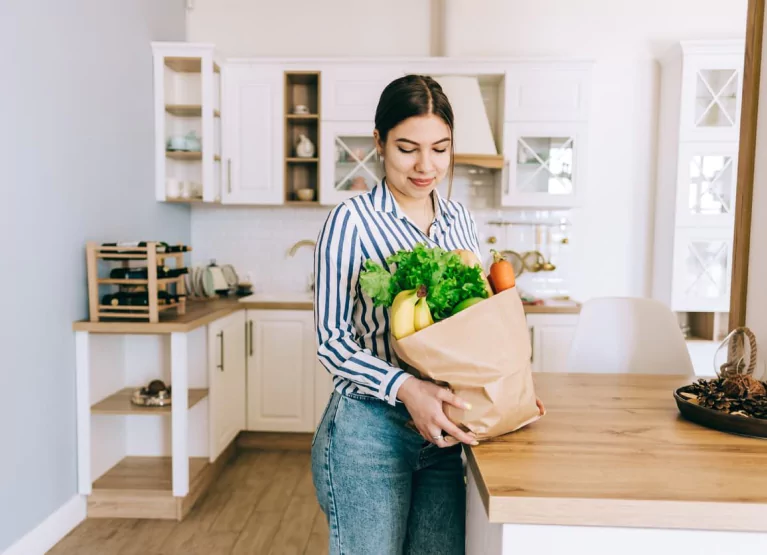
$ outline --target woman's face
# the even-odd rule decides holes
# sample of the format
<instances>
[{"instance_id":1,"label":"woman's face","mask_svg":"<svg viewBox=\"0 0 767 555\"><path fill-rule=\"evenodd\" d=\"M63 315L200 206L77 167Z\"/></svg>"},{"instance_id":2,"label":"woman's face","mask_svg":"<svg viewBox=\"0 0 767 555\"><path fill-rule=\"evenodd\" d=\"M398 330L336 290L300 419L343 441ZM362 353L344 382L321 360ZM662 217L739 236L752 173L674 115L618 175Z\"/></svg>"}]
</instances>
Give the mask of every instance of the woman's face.
<instances>
[{"instance_id":1,"label":"woman's face","mask_svg":"<svg viewBox=\"0 0 767 555\"><path fill-rule=\"evenodd\" d=\"M446 175L450 165L451 149L451 134L449 126L438 115L431 114L427 115L410 117L390 130L385 145L381 145L377 130L375 134L379 149L383 156L386 179L387 183L405 196L419 199L428 197Z\"/></svg>"}]
</instances>

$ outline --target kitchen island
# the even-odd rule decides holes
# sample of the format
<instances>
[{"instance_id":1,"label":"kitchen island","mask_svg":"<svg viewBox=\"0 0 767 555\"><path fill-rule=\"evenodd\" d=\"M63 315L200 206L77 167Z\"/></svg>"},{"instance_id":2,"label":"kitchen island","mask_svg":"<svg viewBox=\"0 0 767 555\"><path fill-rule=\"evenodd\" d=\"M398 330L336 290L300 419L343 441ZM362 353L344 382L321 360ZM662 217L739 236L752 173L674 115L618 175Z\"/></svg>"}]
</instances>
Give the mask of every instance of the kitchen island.
<instances>
[{"instance_id":1,"label":"kitchen island","mask_svg":"<svg viewBox=\"0 0 767 555\"><path fill-rule=\"evenodd\" d=\"M534 373L536 392L547 407L547 416L524 429L468 449L467 548L468 555L586 553L590 555L691 553L702 554L767 553L767 441L721 433L684 420L679 413L671 392L693 380L685 376Z\"/></svg>"}]
</instances>

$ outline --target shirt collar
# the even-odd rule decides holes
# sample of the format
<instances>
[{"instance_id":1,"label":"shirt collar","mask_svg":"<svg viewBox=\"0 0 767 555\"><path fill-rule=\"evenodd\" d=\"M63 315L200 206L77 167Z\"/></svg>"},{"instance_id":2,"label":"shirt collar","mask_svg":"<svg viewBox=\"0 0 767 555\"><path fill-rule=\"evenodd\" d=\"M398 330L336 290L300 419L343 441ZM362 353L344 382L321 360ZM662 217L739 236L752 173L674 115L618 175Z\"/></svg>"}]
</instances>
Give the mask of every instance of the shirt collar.
<instances>
[{"instance_id":1,"label":"shirt collar","mask_svg":"<svg viewBox=\"0 0 767 555\"><path fill-rule=\"evenodd\" d=\"M406 215L397 204L396 200L386 184L384 177L372 190L371 193L373 207L376 211L386 213L392 213L397 218L406 218ZM447 200L443 199L436 188L433 193L435 214L435 221L449 224L453 218L453 216L448 209Z\"/></svg>"}]
</instances>

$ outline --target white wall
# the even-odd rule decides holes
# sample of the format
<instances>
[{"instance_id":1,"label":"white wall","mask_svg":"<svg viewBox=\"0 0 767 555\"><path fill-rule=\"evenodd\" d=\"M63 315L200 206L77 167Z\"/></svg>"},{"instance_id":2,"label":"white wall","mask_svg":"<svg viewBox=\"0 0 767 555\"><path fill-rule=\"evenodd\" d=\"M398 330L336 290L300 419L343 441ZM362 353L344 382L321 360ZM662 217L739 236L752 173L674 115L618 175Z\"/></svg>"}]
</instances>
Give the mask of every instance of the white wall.
<instances>
[{"instance_id":1,"label":"white wall","mask_svg":"<svg viewBox=\"0 0 767 555\"><path fill-rule=\"evenodd\" d=\"M759 98L759 109L757 129L756 156L753 197L747 299L746 324L754 333L757 339L760 352L757 370L764 380L767 375L767 291L765 285L767 281L767 210L767 30L763 44L760 93Z\"/></svg>"},{"instance_id":2,"label":"white wall","mask_svg":"<svg viewBox=\"0 0 767 555\"><path fill-rule=\"evenodd\" d=\"M188 41L212 41L225 56L281 55L286 56L355 56L428 55L430 46L430 1L396 0L377 1L353 0L302 0L296 1L250 0L196 0L187 20Z\"/></svg>"},{"instance_id":3,"label":"white wall","mask_svg":"<svg viewBox=\"0 0 767 555\"><path fill-rule=\"evenodd\" d=\"M154 239L172 241L189 241L190 219L188 207L162 205L154 201L151 40L184 40L185 26L182 0L144 0L128 2L113 0L1 0L0 5L0 209L0 392L0 552L31 530L76 494L75 358L72 322L87 316L87 301L84 244L88 240Z\"/></svg>"},{"instance_id":4,"label":"white wall","mask_svg":"<svg viewBox=\"0 0 767 555\"><path fill-rule=\"evenodd\" d=\"M572 255L580 270L572 273L571 294L582 300L601 295L650 295L659 69L654 57L665 52L674 42L684 39L731 38L744 35L747 0L578 0L476 0L472 2L445 0L444 53L450 56L538 56L587 58L595 61L590 138L590 177L586 186L587 207L576 214ZM188 40L213 42L227 54L238 56L261 56L430 55L430 2L367 2L340 0L319 3L307 0L277 3L264 0L197 0L188 20ZM249 221L258 221L264 209L246 209ZM276 237L276 251L284 252L291 244ZM306 228L297 234L312 237L317 230ZM201 236L195 230L196 215L193 219L193 235Z\"/></svg>"}]
</instances>

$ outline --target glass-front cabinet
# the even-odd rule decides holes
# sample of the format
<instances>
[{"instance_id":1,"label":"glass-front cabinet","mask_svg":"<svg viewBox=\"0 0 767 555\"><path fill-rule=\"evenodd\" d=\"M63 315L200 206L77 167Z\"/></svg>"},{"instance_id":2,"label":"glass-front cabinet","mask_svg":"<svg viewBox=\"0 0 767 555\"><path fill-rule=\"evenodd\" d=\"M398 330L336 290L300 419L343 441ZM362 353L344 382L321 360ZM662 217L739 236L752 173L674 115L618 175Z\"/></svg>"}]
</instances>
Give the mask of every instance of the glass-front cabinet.
<instances>
[{"instance_id":1,"label":"glass-front cabinet","mask_svg":"<svg viewBox=\"0 0 767 555\"><path fill-rule=\"evenodd\" d=\"M731 229L734 224L734 216L736 195L738 151L737 143L684 143L680 147L679 179L677 189L677 226L727 227Z\"/></svg>"},{"instance_id":2,"label":"glass-front cabinet","mask_svg":"<svg viewBox=\"0 0 767 555\"><path fill-rule=\"evenodd\" d=\"M504 144L507 162L502 178L501 189L501 205L511 207L527 206L532 207L571 207L578 205L578 197L584 176L583 153L586 139L585 128L582 124L566 122L560 123L522 123L507 123Z\"/></svg>"},{"instance_id":3,"label":"glass-front cabinet","mask_svg":"<svg viewBox=\"0 0 767 555\"><path fill-rule=\"evenodd\" d=\"M321 181L320 202L324 205L334 205L356 195L367 192L373 188L383 177L383 164L376 152L372 124L368 122L324 122L322 131L321 160Z\"/></svg>"},{"instance_id":4,"label":"glass-front cabinet","mask_svg":"<svg viewBox=\"0 0 767 555\"><path fill-rule=\"evenodd\" d=\"M724 141L736 139L739 131L742 96L742 57L723 55L721 56L695 56L685 60L683 88L682 140L720 140Z\"/></svg>"},{"instance_id":5,"label":"glass-front cabinet","mask_svg":"<svg viewBox=\"0 0 767 555\"><path fill-rule=\"evenodd\" d=\"M730 287L732 267L732 248L733 242L729 233L725 238L720 229L686 228L677 230L674 248L674 277L672 291L672 310L683 312L728 312L730 303Z\"/></svg>"}]
</instances>

